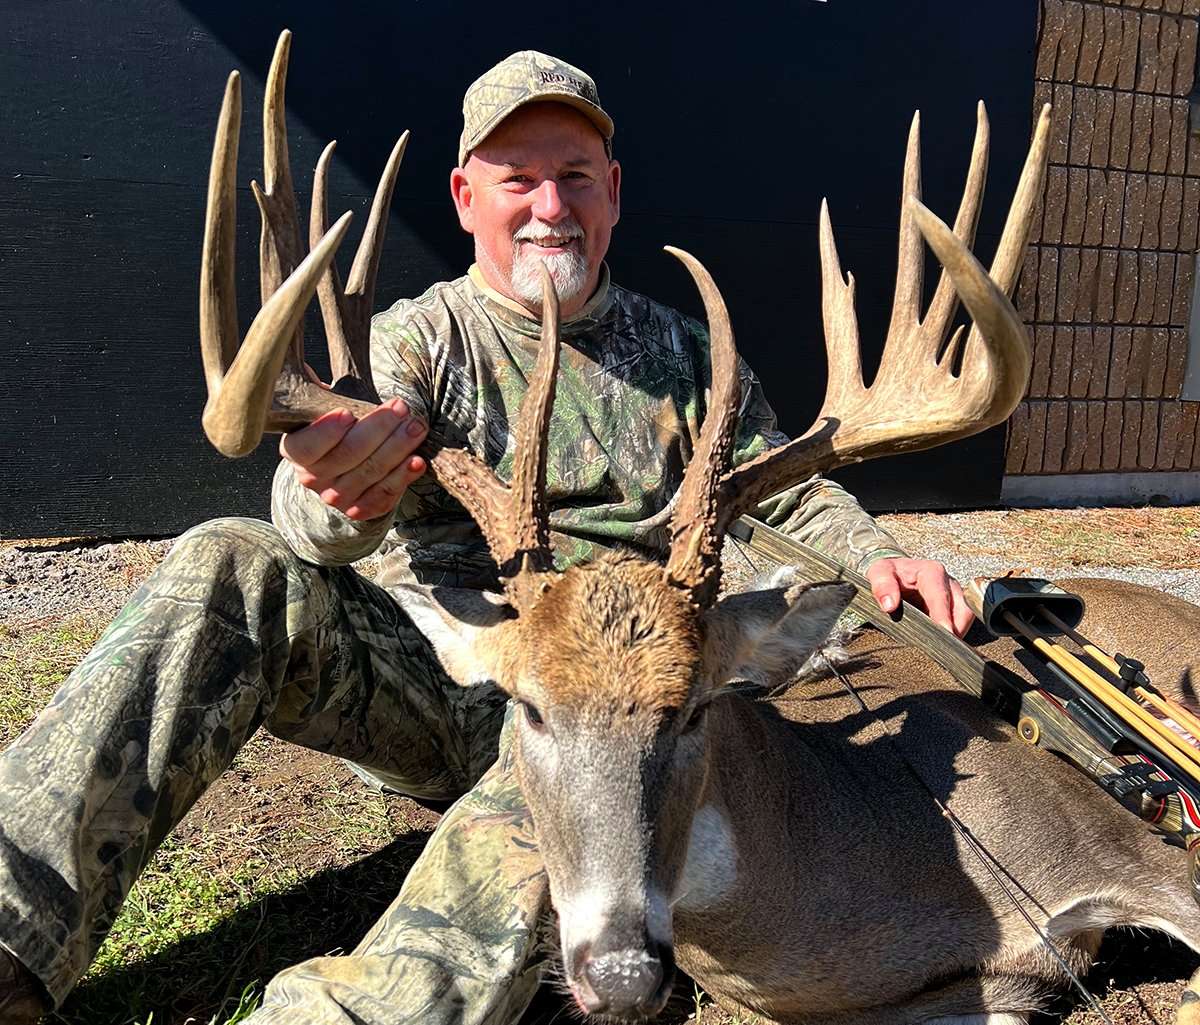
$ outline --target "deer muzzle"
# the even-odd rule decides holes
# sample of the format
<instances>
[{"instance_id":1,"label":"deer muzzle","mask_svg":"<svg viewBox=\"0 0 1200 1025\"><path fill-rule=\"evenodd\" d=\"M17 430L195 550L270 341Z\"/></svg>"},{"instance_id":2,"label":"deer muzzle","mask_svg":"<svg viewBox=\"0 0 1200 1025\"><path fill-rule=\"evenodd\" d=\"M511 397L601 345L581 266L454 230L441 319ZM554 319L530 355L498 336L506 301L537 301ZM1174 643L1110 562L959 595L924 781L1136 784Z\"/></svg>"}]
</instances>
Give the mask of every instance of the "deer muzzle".
<instances>
[{"instance_id":1,"label":"deer muzzle","mask_svg":"<svg viewBox=\"0 0 1200 1025\"><path fill-rule=\"evenodd\" d=\"M661 1011L671 993L675 974L675 962L671 946L655 942L648 937L644 944L596 953L589 947L580 950L574 959L578 969L576 996L585 1012L641 1020L652 1017Z\"/></svg>"}]
</instances>

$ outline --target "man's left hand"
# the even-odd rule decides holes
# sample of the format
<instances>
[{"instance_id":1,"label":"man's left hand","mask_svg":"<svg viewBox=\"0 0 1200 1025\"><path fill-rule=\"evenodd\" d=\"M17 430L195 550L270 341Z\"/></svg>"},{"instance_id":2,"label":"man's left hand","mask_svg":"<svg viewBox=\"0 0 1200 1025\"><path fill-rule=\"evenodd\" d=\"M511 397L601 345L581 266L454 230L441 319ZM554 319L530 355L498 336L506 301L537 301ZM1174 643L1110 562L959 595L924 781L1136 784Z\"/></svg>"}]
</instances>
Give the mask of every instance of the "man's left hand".
<instances>
[{"instance_id":1,"label":"man's left hand","mask_svg":"<svg viewBox=\"0 0 1200 1025\"><path fill-rule=\"evenodd\" d=\"M876 599L883 610L889 613L898 608L902 599L907 600L922 610L935 622L960 637L966 633L974 617L965 600L962 589L958 582L948 575L944 566L937 561L906 558L882 558L869 566L866 575Z\"/></svg>"}]
</instances>

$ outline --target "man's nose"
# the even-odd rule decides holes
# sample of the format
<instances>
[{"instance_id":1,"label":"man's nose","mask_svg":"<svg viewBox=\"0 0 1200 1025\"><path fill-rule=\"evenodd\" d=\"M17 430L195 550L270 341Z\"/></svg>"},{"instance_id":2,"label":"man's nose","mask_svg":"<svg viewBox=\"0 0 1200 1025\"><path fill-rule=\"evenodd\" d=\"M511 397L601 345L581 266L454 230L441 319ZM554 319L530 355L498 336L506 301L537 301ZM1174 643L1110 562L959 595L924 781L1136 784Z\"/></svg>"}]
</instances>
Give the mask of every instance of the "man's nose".
<instances>
[{"instance_id":1,"label":"man's nose","mask_svg":"<svg viewBox=\"0 0 1200 1025\"><path fill-rule=\"evenodd\" d=\"M547 180L541 183L535 192L532 213L541 221L548 223L553 223L563 218L568 212L559 190L556 182Z\"/></svg>"}]
</instances>

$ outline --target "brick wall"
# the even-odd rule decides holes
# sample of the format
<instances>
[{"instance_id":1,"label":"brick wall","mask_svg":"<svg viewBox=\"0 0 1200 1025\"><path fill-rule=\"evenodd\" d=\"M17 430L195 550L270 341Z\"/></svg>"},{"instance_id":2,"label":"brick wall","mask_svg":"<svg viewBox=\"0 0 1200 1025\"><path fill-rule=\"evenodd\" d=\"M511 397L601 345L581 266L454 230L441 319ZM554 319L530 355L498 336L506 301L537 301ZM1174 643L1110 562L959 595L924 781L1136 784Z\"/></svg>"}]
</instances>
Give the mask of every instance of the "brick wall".
<instances>
[{"instance_id":1,"label":"brick wall","mask_svg":"<svg viewBox=\"0 0 1200 1025\"><path fill-rule=\"evenodd\" d=\"M1028 396L1010 421L1006 472L1016 475L1200 469L1199 403L1179 401L1187 354L1187 335L1200 216L1200 143L1190 132L1188 94L1193 90L1200 0L1042 0L1035 77L1035 112L1045 101L1054 104L1048 187L1018 288L1017 307L1033 332L1034 363Z\"/></svg>"}]
</instances>

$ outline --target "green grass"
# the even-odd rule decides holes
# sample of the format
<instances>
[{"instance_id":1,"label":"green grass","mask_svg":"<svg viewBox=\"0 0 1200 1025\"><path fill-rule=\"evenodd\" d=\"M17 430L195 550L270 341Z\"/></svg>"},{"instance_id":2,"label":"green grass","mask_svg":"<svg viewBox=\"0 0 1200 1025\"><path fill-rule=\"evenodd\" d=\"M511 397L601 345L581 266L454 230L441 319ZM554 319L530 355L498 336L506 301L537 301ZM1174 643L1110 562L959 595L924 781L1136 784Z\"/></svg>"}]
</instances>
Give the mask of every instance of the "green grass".
<instances>
[{"instance_id":1,"label":"green grass","mask_svg":"<svg viewBox=\"0 0 1200 1025\"><path fill-rule=\"evenodd\" d=\"M104 627L81 617L46 626L22 628L0 623L0 749L8 745L47 702L62 681L98 639Z\"/></svg>"},{"instance_id":2,"label":"green grass","mask_svg":"<svg viewBox=\"0 0 1200 1025\"><path fill-rule=\"evenodd\" d=\"M255 985L250 985L241 993L231 1014L224 1016L220 1013L216 1014L209 1020L208 1025L238 1025L245 1020L258 1008L261 997L257 992ZM138 1025L162 1025L161 1021L156 1023L155 1015L152 1011L149 1016L135 1024Z\"/></svg>"}]
</instances>

